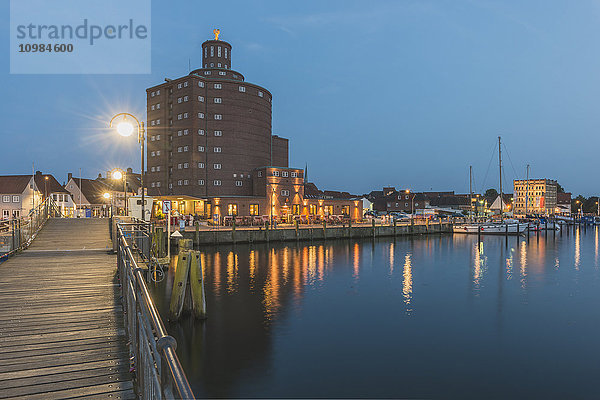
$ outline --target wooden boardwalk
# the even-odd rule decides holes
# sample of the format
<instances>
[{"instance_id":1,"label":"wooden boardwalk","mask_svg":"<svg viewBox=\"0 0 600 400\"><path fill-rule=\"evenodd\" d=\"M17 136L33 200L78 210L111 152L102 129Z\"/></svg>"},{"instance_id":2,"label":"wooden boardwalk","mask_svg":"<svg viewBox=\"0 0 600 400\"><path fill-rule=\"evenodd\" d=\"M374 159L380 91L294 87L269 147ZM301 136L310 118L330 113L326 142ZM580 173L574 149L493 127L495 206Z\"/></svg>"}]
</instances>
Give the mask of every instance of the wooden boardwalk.
<instances>
[{"instance_id":1,"label":"wooden boardwalk","mask_svg":"<svg viewBox=\"0 0 600 400\"><path fill-rule=\"evenodd\" d=\"M0 399L69 399L74 398L97 399L135 399L129 366L129 359L118 285L116 281L116 256L107 253L111 247L107 219L50 219L28 250L0 264Z\"/></svg>"}]
</instances>

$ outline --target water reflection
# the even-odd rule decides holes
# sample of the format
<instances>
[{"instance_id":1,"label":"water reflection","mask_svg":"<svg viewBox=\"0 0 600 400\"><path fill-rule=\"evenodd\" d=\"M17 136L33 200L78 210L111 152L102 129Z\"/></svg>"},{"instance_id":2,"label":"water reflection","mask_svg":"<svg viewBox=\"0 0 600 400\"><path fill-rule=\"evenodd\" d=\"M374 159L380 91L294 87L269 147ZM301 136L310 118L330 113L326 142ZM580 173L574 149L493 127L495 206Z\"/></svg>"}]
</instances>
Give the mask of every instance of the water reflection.
<instances>
[{"instance_id":1,"label":"water reflection","mask_svg":"<svg viewBox=\"0 0 600 400\"><path fill-rule=\"evenodd\" d=\"M403 278L402 291L404 298L404 302L406 306L406 311L409 315L412 311L411 300L412 296L413 284L412 267L411 254L407 253L404 259L403 274Z\"/></svg>"},{"instance_id":2,"label":"water reflection","mask_svg":"<svg viewBox=\"0 0 600 400\"><path fill-rule=\"evenodd\" d=\"M439 391L412 377L430 376L435 383L451 378L455 387L467 390L479 369L512 371L498 365L502 359L521 359L523 347L502 347L501 343L519 343L523 331L555 340L564 327L548 326L548 320L539 320L538 315L547 315L547 310L565 308L576 314L572 297L560 297L560 291L578 292L571 285L585 285L600 279L573 279L574 268L559 268L561 260L575 260L575 268L583 275L585 263L598 265L598 232L597 228L592 235L577 231L575 235L537 240L522 238L486 237L480 242L469 236L451 236L369 241L341 241L287 245L282 244L205 248L201 253L209 317L204 323L189 318L169 326L169 331L178 341L178 352L198 397L351 397L356 393L370 394L376 397L448 397L440 385ZM155 287L161 309L166 311L173 281L171 268L166 279ZM505 394L506 386L498 382L489 388ZM536 360L536 347L527 349L527 360ZM506 340L486 345L486 341L506 334ZM398 366L397 360L402 357L411 361ZM528 302L517 301L527 292ZM465 297L470 298L471 308L466 308ZM550 353L539 353L540 360ZM499 345L503 352L494 354ZM593 245L595 258L590 259Z\"/></svg>"}]
</instances>

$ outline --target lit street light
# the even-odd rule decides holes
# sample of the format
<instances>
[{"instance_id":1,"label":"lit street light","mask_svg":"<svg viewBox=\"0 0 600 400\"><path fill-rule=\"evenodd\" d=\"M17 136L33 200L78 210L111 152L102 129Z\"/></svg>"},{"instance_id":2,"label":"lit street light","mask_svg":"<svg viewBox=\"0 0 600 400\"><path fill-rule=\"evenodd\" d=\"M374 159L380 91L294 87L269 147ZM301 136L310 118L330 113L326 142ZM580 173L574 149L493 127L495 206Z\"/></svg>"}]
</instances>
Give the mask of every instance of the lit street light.
<instances>
[{"instance_id":1,"label":"lit street light","mask_svg":"<svg viewBox=\"0 0 600 400\"><path fill-rule=\"evenodd\" d=\"M123 179L124 202L124 215L127 216L127 189L126 172L121 170L117 168L113 170L111 174L113 179L118 181L119 180Z\"/></svg>"},{"instance_id":2,"label":"lit street light","mask_svg":"<svg viewBox=\"0 0 600 400\"><path fill-rule=\"evenodd\" d=\"M111 197L110 193L106 192L103 195L103 197L107 200L111 199ZM112 200L111 203L109 205L109 216L112 217Z\"/></svg>"},{"instance_id":3,"label":"lit street light","mask_svg":"<svg viewBox=\"0 0 600 400\"><path fill-rule=\"evenodd\" d=\"M145 221L145 195L144 180L145 138L144 121L140 122L136 117L129 113L118 113L110 120L109 127L113 128L113 122L118 118L122 117L122 120L117 123L116 128L117 132L122 136L126 137L131 136L134 130L134 125L127 119L129 118L137 123L138 141L140 143L141 151L141 169L140 173L141 193L141 217L142 221Z\"/></svg>"}]
</instances>

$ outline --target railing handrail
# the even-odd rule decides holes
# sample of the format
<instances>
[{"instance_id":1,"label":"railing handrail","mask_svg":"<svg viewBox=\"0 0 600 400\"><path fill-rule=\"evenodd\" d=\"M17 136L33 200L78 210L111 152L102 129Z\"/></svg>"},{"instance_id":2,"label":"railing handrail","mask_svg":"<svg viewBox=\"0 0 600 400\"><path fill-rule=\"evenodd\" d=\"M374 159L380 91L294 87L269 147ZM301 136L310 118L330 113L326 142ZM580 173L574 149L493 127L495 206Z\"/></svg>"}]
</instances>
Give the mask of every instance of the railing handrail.
<instances>
[{"instance_id":1,"label":"railing handrail","mask_svg":"<svg viewBox=\"0 0 600 400\"><path fill-rule=\"evenodd\" d=\"M120 265L128 266L129 270L125 273L131 273L135 280L136 293L134 300L137 306L143 309L143 315L147 316L153 333L154 346L161 355L161 362L165 362L164 369L154 363L150 366L136 366L139 368L162 369L159 371L155 371L157 375L161 375L160 383L161 387L161 394L155 398L168 398L172 397L180 399L195 399L194 395L175 351L177 344L175 339L168 334L155 304L151 296L143 273L143 269L139 267L124 232L124 227L140 226L147 223L117 223L118 238L120 246L118 257L125 255L126 260L120 260ZM136 363L142 362L141 360L149 361L140 354L135 354ZM125 277L121 277L122 285L127 285L127 289L131 288ZM165 387L165 383L172 383L172 390L176 393L171 393L171 388ZM123 296L129 302L130 296ZM161 376L169 373L168 377ZM129 330L129 335L134 334Z\"/></svg>"}]
</instances>

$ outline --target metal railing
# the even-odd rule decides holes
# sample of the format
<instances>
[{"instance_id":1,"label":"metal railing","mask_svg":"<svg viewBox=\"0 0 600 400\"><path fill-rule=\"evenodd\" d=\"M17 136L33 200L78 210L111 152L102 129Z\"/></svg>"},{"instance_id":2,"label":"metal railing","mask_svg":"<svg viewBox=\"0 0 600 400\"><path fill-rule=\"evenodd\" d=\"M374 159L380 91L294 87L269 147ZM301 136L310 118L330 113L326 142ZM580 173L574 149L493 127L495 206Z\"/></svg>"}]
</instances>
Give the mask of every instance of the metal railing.
<instances>
[{"instance_id":1,"label":"metal railing","mask_svg":"<svg viewBox=\"0 0 600 400\"><path fill-rule=\"evenodd\" d=\"M51 197L47 197L43 202L31 210L27 215L20 217L0 220L0 262L4 261L12 255L28 247L41 229L48 218L62 216L59 209Z\"/></svg>"},{"instance_id":2,"label":"metal railing","mask_svg":"<svg viewBox=\"0 0 600 400\"><path fill-rule=\"evenodd\" d=\"M151 297L144 276L144 269L140 268L136 259L143 259L145 250L149 248L151 236L148 223L119 223L116 225L118 244L118 265L125 316L125 323L130 342L130 350L133 355L137 378L136 383L137 393L144 399L194 399L193 393L175 351L177 344L175 339L168 335L157 309Z\"/></svg>"}]
</instances>

